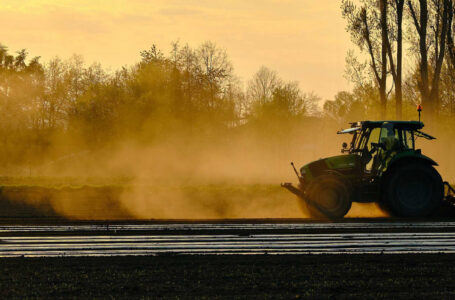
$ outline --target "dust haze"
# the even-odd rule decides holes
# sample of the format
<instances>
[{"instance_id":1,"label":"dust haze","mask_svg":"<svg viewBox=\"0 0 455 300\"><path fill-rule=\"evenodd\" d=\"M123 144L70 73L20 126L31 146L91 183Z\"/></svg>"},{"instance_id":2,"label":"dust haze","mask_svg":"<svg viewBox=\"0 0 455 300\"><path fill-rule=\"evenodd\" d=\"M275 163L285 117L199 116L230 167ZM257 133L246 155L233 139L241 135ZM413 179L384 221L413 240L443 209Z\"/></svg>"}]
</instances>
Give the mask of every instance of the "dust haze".
<instances>
[{"instance_id":1,"label":"dust haze","mask_svg":"<svg viewBox=\"0 0 455 300\"><path fill-rule=\"evenodd\" d=\"M215 219L238 218L295 218L310 217L301 208L295 196L278 185L285 181L298 182L289 164L292 159L298 166L322 157L338 154L342 142L347 136L337 137L335 128L328 129L326 140L319 137L320 133L317 121L312 128L300 129L293 135L285 135L272 138L254 130L218 137L211 141L204 141L203 136L188 137L175 135L170 141L158 141L153 145L143 145L135 143L120 143L108 151L84 153L71 162L65 161L48 165L42 174L52 177L81 177L102 178L109 183L109 178L126 178L122 184L126 186L113 201L121 204L132 217L143 219ZM84 214L84 207L80 207L77 201L68 202L58 198L52 200L52 204L62 215L80 219L95 218L111 218L113 214ZM359 204L355 203L347 217L383 217L388 215L375 204ZM90 204L82 202L84 206ZM109 210L109 205L104 209Z\"/></svg>"},{"instance_id":2,"label":"dust haze","mask_svg":"<svg viewBox=\"0 0 455 300\"><path fill-rule=\"evenodd\" d=\"M25 49L13 56L4 45L0 48L0 172L3 185L25 187L45 186L56 191L17 192L13 189L7 193L13 201L28 203L36 207L45 205L56 214L78 219L103 218L178 219L270 218L296 218L307 217L299 207L296 197L278 185L282 182L297 182L289 161L299 166L320 158L339 154L342 142L349 142L350 136L336 134L337 130L351 126L347 122L369 119L380 119L380 110L375 103L378 98L373 85L338 93L333 100L323 100L314 93L303 91L297 82L283 80L276 71L263 66L249 79L243 82L236 76L226 51L210 41L195 47L173 43L171 53L165 55L155 46L141 52L139 63L110 73L98 64L87 65L79 55L66 59L57 58L42 63L38 58L29 58ZM422 142L423 153L427 153L441 164L440 172L447 181L453 179L454 161L448 154L453 147L451 118L442 118L430 124L428 133L441 138L430 144ZM347 217L383 217L387 215L374 204L354 204ZM414 99L410 95L404 103L403 119L415 119ZM68 186L85 187L76 190L64 190ZM390 107L387 117L394 115Z\"/></svg>"}]
</instances>

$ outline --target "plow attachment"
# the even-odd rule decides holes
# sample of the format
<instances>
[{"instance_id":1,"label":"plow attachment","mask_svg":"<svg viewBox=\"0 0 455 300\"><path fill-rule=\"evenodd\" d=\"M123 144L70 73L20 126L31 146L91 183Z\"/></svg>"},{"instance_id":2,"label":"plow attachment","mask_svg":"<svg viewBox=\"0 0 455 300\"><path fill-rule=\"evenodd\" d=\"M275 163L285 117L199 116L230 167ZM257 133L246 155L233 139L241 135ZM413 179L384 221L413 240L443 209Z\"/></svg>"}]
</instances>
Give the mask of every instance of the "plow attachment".
<instances>
[{"instance_id":1,"label":"plow attachment","mask_svg":"<svg viewBox=\"0 0 455 300\"><path fill-rule=\"evenodd\" d=\"M285 188L290 191L290 192L303 199L304 199L304 196L302 190L292 185L292 183L287 182L285 183L281 183L281 187Z\"/></svg>"}]
</instances>

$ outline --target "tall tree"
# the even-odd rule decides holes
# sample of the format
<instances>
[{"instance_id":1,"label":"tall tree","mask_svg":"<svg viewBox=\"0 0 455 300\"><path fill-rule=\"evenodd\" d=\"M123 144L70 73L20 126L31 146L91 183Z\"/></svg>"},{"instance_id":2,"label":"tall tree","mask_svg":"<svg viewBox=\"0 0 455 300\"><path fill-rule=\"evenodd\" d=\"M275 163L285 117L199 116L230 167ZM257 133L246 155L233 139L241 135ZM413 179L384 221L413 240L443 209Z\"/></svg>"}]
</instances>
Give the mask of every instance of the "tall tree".
<instances>
[{"instance_id":1,"label":"tall tree","mask_svg":"<svg viewBox=\"0 0 455 300\"><path fill-rule=\"evenodd\" d=\"M394 19L395 23L391 26L390 31L395 28L394 32L389 35L394 37L396 44L396 57L394 60L393 53L393 46L391 40L389 36L387 38L387 48L390 66L390 68L395 86L395 94L396 106L395 110L396 114L396 119L402 119L402 77L403 35L403 16L405 0L395 0L392 3L395 13Z\"/></svg>"},{"instance_id":2,"label":"tall tree","mask_svg":"<svg viewBox=\"0 0 455 300\"><path fill-rule=\"evenodd\" d=\"M423 106L426 107L430 120L434 117L437 112L439 105L439 87L441 72L445 54L446 46L447 34L453 13L453 5L452 0L422 0L414 1L408 0L408 6L413 23L418 36L419 65L420 77L419 88Z\"/></svg>"},{"instance_id":3,"label":"tall tree","mask_svg":"<svg viewBox=\"0 0 455 300\"><path fill-rule=\"evenodd\" d=\"M447 45L448 53L450 61L450 65L454 70L455 68L455 48L454 37L453 35L455 31L454 30L455 25L453 21L453 15L455 11L455 7L453 1L452 4L452 9L450 10L448 24L449 24L447 32Z\"/></svg>"},{"instance_id":4,"label":"tall tree","mask_svg":"<svg viewBox=\"0 0 455 300\"><path fill-rule=\"evenodd\" d=\"M359 9L351 0L342 0L342 12L343 16L348 22L347 30L350 32L353 42L358 46L361 51L365 51L368 55L370 60L370 66L377 85L380 98L381 114L381 118L385 117L387 102L387 63L389 43L388 32L388 2L385 0L373 1L375 0L362 0Z\"/></svg>"}]
</instances>

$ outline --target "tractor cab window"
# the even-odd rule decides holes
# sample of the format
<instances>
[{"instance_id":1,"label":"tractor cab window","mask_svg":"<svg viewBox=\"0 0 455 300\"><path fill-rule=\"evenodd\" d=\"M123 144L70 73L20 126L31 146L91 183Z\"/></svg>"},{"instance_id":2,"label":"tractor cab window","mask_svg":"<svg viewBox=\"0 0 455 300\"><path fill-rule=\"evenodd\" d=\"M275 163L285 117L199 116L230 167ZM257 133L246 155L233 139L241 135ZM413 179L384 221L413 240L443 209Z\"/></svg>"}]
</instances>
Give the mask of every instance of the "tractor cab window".
<instances>
[{"instance_id":1,"label":"tractor cab window","mask_svg":"<svg viewBox=\"0 0 455 300\"><path fill-rule=\"evenodd\" d=\"M358 131L354 137L352 143L351 141L352 148L351 153L357 153L361 154L366 147L369 140L370 132L371 134L371 130L372 129L368 128L366 130Z\"/></svg>"},{"instance_id":2,"label":"tractor cab window","mask_svg":"<svg viewBox=\"0 0 455 300\"><path fill-rule=\"evenodd\" d=\"M350 153L356 153L360 155L366 151L371 151L373 146L372 147L371 143L377 143L379 138L380 132L380 128L367 128L364 130L359 130L355 132L351 143L351 148Z\"/></svg>"},{"instance_id":3,"label":"tractor cab window","mask_svg":"<svg viewBox=\"0 0 455 300\"><path fill-rule=\"evenodd\" d=\"M368 142L368 151L371 152L373 151L373 147L372 143L378 143L379 141L380 134L381 132L381 128L377 127L378 128L373 128L371 131Z\"/></svg>"},{"instance_id":4,"label":"tractor cab window","mask_svg":"<svg viewBox=\"0 0 455 300\"><path fill-rule=\"evenodd\" d=\"M400 148L400 138L398 130L393 128L393 124L384 124L381 129L380 137L379 142L384 145L384 150L389 151L391 151L396 150Z\"/></svg>"},{"instance_id":5,"label":"tractor cab window","mask_svg":"<svg viewBox=\"0 0 455 300\"><path fill-rule=\"evenodd\" d=\"M377 127L378 128L372 128L370 131L367 147L363 153L363 158L365 169L365 170L368 174L372 170L374 163L374 158L377 150L373 145L373 144L377 144L379 140L381 131L381 128Z\"/></svg>"},{"instance_id":6,"label":"tractor cab window","mask_svg":"<svg viewBox=\"0 0 455 300\"><path fill-rule=\"evenodd\" d=\"M360 132L359 133L360 135L355 146L355 149L359 152L364 148L367 141L368 140L369 130L364 131Z\"/></svg>"},{"instance_id":7,"label":"tractor cab window","mask_svg":"<svg viewBox=\"0 0 455 300\"><path fill-rule=\"evenodd\" d=\"M361 150L365 149L366 145L367 146L371 132L371 130L369 129L366 131L365 131L361 141L361 145L360 143L359 148Z\"/></svg>"},{"instance_id":8,"label":"tractor cab window","mask_svg":"<svg viewBox=\"0 0 455 300\"><path fill-rule=\"evenodd\" d=\"M379 146L376 150L371 167L371 172L376 173L381 172L385 169L392 158L396 154L402 149L403 149L404 139L406 136L401 129L394 128L393 124L389 123L384 123L380 129L379 142Z\"/></svg>"},{"instance_id":9,"label":"tractor cab window","mask_svg":"<svg viewBox=\"0 0 455 300\"><path fill-rule=\"evenodd\" d=\"M412 130L406 130L404 128L401 132L402 134L401 138L404 149L414 149L414 135Z\"/></svg>"},{"instance_id":10,"label":"tractor cab window","mask_svg":"<svg viewBox=\"0 0 455 300\"><path fill-rule=\"evenodd\" d=\"M354 132L352 140L350 144L350 153L356 153L356 150L359 149L359 146L362 140L363 136L363 132L359 130Z\"/></svg>"},{"instance_id":11,"label":"tractor cab window","mask_svg":"<svg viewBox=\"0 0 455 300\"><path fill-rule=\"evenodd\" d=\"M363 152L364 169L366 173L377 173L386 158L390 156L391 158L392 153L400 148L400 137L401 131L397 130L393 125L394 124L386 123L379 127L373 128L372 127L367 146Z\"/></svg>"}]
</instances>

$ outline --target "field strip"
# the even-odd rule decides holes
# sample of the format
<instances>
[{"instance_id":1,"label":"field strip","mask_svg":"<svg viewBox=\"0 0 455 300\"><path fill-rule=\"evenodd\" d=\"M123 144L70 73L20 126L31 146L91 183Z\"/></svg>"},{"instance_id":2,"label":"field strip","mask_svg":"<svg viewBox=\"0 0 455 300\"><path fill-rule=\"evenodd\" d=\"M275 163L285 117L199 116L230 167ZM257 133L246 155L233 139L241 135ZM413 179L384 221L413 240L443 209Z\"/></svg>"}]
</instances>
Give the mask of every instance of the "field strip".
<instances>
[{"instance_id":1,"label":"field strip","mask_svg":"<svg viewBox=\"0 0 455 300\"><path fill-rule=\"evenodd\" d=\"M237 235L142 235L120 236L58 236L28 237L20 236L0 237L0 257L15 257L19 256L32 257L89 256L157 255L170 254L216 254L220 255L235 254L347 254L356 254L379 253L391 254L400 253L455 253L455 233L411 233L401 232L396 233L296 234L254 234L249 236Z\"/></svg>"},{"instance_id":2,"label":"field strip","mask_svg":"<svg viewBox=\"0 0 455 300\"><path fill-rule=\"evenodd\" d=\"M330 239L331 241L342 240L404 240L408 239L415 240L421 239L425 240L440 239L444 239L455 240L455 232L441 233L442 232L432 233L424 232L422 233L349 233L327 234L253 234L248 236L230 235L149 235L109 236L56 236L26 237L22 236L18 237L0 237L0 245L6 243L32 243L36 242L40 243L49 242L75 242L102 241L106 242L121 241L145 242L152 241L160 242L173 241L189 241L193 242L200 241L231 241L252 241L256 240L267 241L279 241L283 240L292 241L297 241L301 240L310 241L314 240L317 241Z\"/></svg>"},{"instance_id":3,"label":"field strip","mask_svg":"<svg viewBox=\"0 0 455 300\"><path fill-rule=\"evenodd\" d=\"M203 223L199 224L149 224L139 225L135 224L77 225L53 225L49 226L45 225L4 225L0 226L0 233L17 232L55 232L88 231L178 231L217 230L221 231L226 230L300 230L327 229L455 229L455 222L378 222L376 223L301 223L285 224L281 223L251 224L207 224Z\"/></svg>"}]
</instances>

